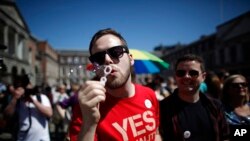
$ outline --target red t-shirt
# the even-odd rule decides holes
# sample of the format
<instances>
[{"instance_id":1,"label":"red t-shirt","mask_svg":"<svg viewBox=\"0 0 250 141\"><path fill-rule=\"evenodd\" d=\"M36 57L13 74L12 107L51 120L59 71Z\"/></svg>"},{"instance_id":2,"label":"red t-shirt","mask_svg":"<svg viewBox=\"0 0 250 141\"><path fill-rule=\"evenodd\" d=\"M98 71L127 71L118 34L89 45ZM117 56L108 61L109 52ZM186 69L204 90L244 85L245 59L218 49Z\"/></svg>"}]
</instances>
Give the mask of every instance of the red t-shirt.
<instances>
[{"instance_id":1,"label":"red t-shirt","mask_svg":"<svg viewBox=\"0 0 250 141\"><path fill-rule=\"evenodd\" d=\"M135 85L135 95L130 98L119 98L113 97L108 94L105 102L100 104L101 118L96 131L97 136L97 140L114 141L132 140L137 141L145 140L149 141L153 141L155 139L156 129L158 128L159 120L158 122L159 112L158 102L157 100L154 91L146 87L139 85Z\"/></svg>"},{"instance_id":2,"label":"red t-shirt","mask_svg":"<svg viewBox=\"0 0 250 141\"><path fill-rule=\"evenodd\" d=\"M81 128L83 122L82 120L82 116L80 108L78 101L77 103L75 103L72 109L72 116L71 121L69 125L69 133L70 141L77 141L77 138Z\"/></svg>"},{"instance_id":3,"label":"red t-shirt","mask_svg":"<svg viewBox=\"0 0 250 141\"><path fill-rule=\"evenodd\" d=\"M142 141L140 140L154 141L157 128L159 124L159 108L158 101L156 98L154 91L149 88L136 84L135 85L135 95L130 98L117 98L107 94L106 101L100 104L101 118L96 131L96 136L95 140L98 141L102 140L109 141L115 141L119 140L120 141L127 140ZM77 141L77 136L79 132L81 127L79 123L79 119L77 122L71 122L74 123L73 127L74 133L70 132L71 141ZM76 112L75 115L76 116L80 117L81 112ZM74 115L73 116L72 120L75 120ZM76 133L76 129L78 130Z\"/></svg>"}]
</instances>

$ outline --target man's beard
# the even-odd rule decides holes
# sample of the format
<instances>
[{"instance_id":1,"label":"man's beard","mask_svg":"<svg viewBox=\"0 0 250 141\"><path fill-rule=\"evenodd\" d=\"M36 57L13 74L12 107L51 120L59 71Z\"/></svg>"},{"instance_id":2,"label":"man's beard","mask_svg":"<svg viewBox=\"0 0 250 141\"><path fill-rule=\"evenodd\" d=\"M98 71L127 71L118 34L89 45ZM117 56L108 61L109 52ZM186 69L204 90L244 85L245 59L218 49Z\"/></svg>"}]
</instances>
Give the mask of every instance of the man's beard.
<instances>
[{"instance_id":1,"label":"man's beard","mask_svg":"<svg viewBox=\"0 0 250 141\"><path fill-rule=\"evenodd\" d=\"M121 87L125 85L125 84L128 80L130 76L131 72L131 68L129 66L128 68L125 72L125 74L123 74L119 72L119 77L113 77L112 79L112 75L110 79L109 78L106 84L106 87L110 89L116 89Z\"/></svg>"}]
</instances>

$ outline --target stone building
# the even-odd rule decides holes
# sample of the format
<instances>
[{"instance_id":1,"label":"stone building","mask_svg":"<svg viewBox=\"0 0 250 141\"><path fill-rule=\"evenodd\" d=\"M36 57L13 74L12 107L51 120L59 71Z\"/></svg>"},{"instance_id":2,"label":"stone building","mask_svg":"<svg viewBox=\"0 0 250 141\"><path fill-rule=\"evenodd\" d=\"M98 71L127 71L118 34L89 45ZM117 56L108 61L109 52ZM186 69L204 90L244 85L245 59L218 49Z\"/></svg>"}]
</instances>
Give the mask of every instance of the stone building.
<instances>
[{"instance_id":1,"label":"stone building","mask_svg":"<svg viewBox=\"0 0 250 141\"><path fill-rule=\"evenodd\" d=\"M32 76L34 75L34 71L35 59L33 52L34 53L36 49L36 44L34 39L31 35L28 27L25 21L19 11L15 3L11 1L4 0L0 1L0 43L8 47L5 50L0 52L1 57L2 56L7 67L7 70L3 73L1 75L1 79L4 79L7 83L11 83L13 80L15 75L28 74ZM32 77L31 80L32 82L36 81Z\"/></svg>"},{"instance_id":2,"label":"stone building","mask_svg":"<svg viewBox=\"0 0 250 141\"><path fill-rule=\"evenodd\" d=\"M14 1L10 0L1 0L0 3L0 44L7 46L7 49L1 50L0 55L3 59L4 63L7 68L4 72L1 72L1 78L0 76L1 81L5 81L5 83L12 83L16 75L28 74L33 85L38 85L45 84L52 85L56 84L59 79L58 54L48 42L40 40L33 36Z\"/></svg>"},{"instance_id":3,"label":"stone building","mask_svg":"<svg viewBox=\"0 0 250 141\"><path fill-rule=\"evenodd\" d=\"M182 48L175 49L168 54L162 57L166 61L170 63L170 69L165 72L166 75L173 75L173 66L177 58L185 54L189 53L193 53L202 56L205 61L206 67L207 70L211 70L217 72L223 71L225 70L232 74L236 73L240 73L246 76L250 81L250 64L248 60L250 60L250 11L249 11L216 27L216 32L210 35L206 36L201 36L201 38L189 44Z\"/></svg>"},{"instance_id":4,"label":"stone building","mask_svg":"<svg viewBox=\"0 0 250 141\"><path fill-rule=\"evenodd\" d=\"M58 80L62 83L66 83L69 84L73 82L74 83L82 83L87 79L91 78L91 72L86 71L86 66L89 62L88 58L89 54L88 51L72 50L58 50L57 52L59 56L59 76L60 80Z\"/></svg>"},{"instance_id":5,"label":"stone building","mask_svg":"<svg viewBox=\"0 0 250 141\"><path fill-rule=\"evenodd\" d=\"M58 55L56 51L51 46L47 41L41 41L43 42L38 42L38 49L36 53L37 61L36 60L37 65L36 70L36 82L41 84L42 83L43 83L50 86L55 85L57 85L59 78L59 70L58 59Z\"/></svg>"}]
</instances>

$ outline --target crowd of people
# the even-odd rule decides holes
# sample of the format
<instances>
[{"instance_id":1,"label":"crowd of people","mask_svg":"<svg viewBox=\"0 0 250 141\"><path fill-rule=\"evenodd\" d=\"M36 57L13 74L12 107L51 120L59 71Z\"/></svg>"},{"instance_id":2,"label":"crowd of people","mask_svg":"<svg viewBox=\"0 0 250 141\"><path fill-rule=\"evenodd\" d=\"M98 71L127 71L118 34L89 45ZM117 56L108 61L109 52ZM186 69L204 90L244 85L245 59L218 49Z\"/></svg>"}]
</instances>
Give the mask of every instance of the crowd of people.
<instances>
[{"instance_id":1,"label":"crowd of people","mask_svg":"<svg viewBox=\"0 0 250 141\"><path fill-rule=\"evenodd\" d=\"M44 141L57 140L80 141L115 140L120 141L169 141L182 141L186 140L193 141L220 141L232 139L232 133L235 126L242 125L250 125L250 109L249 94L247 78L241 74L230 74L226 72L218 74L212 71L206 71L205 67L205 63L202 58L194 54L186 54L179 58L175 63L173 76L164 77L159 74L152 77L146 77L143 84L139 84L134 82L131 74L134 63L133 55L130 52L126 41L121 34L111 28L100 30L94 34L90 42L89 49L90 56L89 59L93 65L96 76L92 79L87 81L82 85L74 83L68 91L65 85L61 84L56 88L47 87L43 88L37 87L33 87L29 80L27 75L24 77L16 77L14 83L5 87L1 85L1 115L0 132L9 132L12 136L12 140L25 141ZM111 69L108 74L105 74L106 69Z\"/></svg>"}]
</instances>

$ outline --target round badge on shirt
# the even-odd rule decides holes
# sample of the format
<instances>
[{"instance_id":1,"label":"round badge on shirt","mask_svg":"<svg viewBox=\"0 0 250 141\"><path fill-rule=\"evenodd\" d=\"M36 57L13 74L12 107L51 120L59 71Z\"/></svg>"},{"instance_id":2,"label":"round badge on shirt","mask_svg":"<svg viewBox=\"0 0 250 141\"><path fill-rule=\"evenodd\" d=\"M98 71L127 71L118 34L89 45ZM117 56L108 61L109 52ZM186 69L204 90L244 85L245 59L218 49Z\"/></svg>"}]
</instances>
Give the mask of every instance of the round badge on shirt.
<instances>
[{"instance_id":1,"label":"round badge on shirt","mask_svg":"<svg viewBox=\"0 0 250 141\"><path fill-rule=\"evenodd\" d=\"M191 132L187 130L187 131L184 132L184 138L186 139L190 137L191 136Z\"/></svg>"},{"instance_id":2,"label":"round badge on shirt","mask_svg":"<svg viewBox=\"0 0 250 141\"><path fill-rule=\"evenodd\" d=\"M150 100L146 99L145 101L145 105L147 108L151 108L152 106L152 104Z\"/></svg>"}]
</instances>

